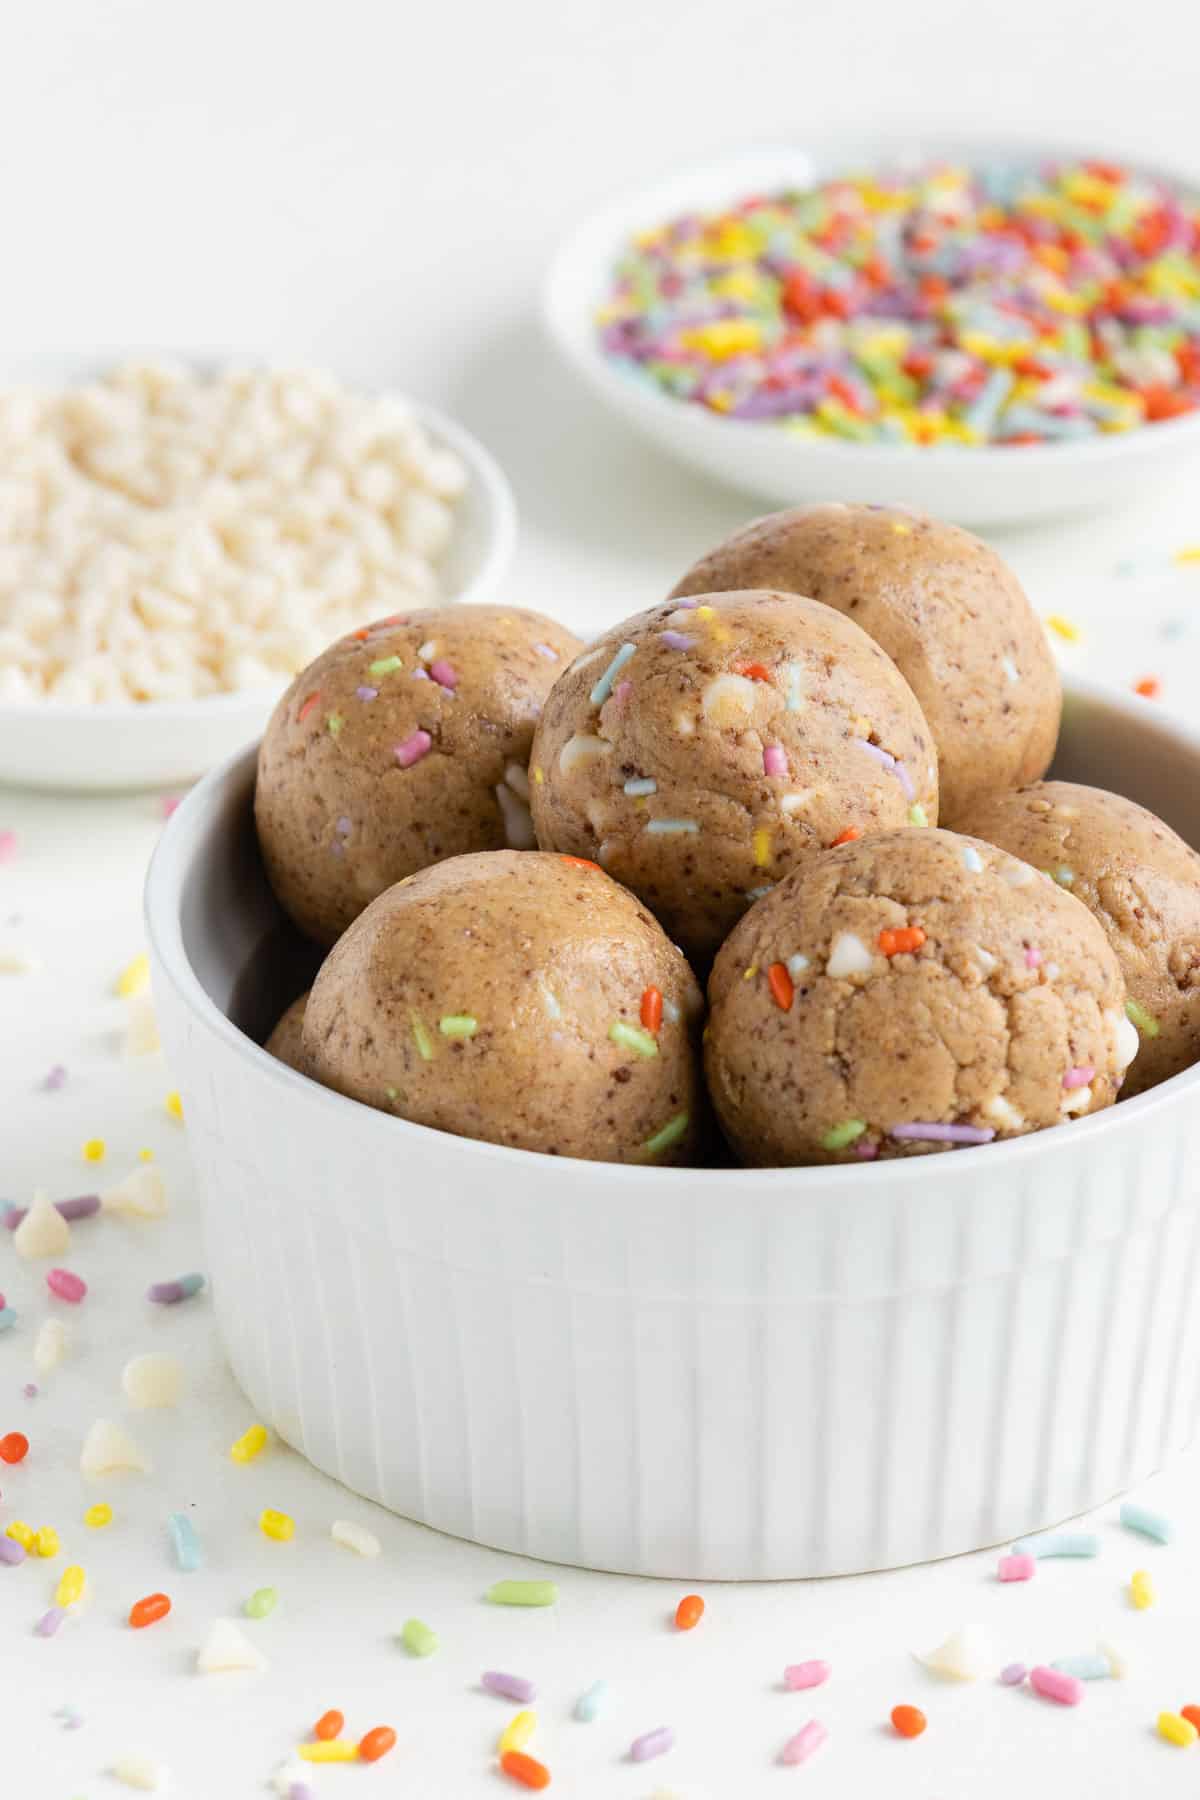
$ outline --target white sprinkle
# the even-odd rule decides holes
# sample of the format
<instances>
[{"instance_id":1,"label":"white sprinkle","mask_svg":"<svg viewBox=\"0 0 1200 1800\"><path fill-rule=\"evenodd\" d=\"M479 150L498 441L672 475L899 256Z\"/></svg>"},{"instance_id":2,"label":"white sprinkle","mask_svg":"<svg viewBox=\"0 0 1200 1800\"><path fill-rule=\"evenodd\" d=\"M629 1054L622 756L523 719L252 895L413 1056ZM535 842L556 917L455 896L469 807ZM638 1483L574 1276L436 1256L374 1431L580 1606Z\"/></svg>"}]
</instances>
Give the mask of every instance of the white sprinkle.
<instances>
[{"instance_id":1,"label":"white sprinkle","mask_svg":"<svg viewBox=\"0 0 1200 1800\"><path fill-rule=\"evenodd\" d=\"M1026 1127L1026 1119L1005 1096L998 1094L991 1097L981 1108L984 1115L996 1121L996 1123L1014 1132L1022 1130Z\"/></svg>"},{"instance_id":2,"label":"white sprinkle","mask_svg":"<svg viewBox=\"0 0 1200 1800\"><path fill-rule=\"evenodd\" d=\"M379 1539L365 1527L351 1521L338 1520L333 1522L330 1530L333 1541L365 1558L375 1558L381 1554L382 1546Z\"/></svg>"},{"instance_id":3,"label":"white sprinkle","mask_svg":"<svg viewBox=\"0 0 1200 1800\"><path fill-rule=\"evenodd\" d=\"M1013 659L1006 654L1001 660L1002 667L1007 678L1010 683L1015 683L1019 681L1019 673Z\"/></svg>"},{"instance_id":4,"label":"white sprinkle","mask_svg":"<svg viewBox=\"0 0 1200 1800\"><path fill-rule=\"evenodd\" d=\"M808 957L800 953L796 953L787 959L786 966L790 977L795 980L810 968L810 961Z\"/></svg>"},{"instance_id":5,"label":"white sprinkle","mask_svg":"<svg viewBox=\"0 0 1200 1800\"><path fill-rule=\"evenodd\" d=\"M596 758L610 755L613 748L611 743L595 735L576 734L564 744L559 755L559 766L561 774L568 775L576 768Z\"/></svg>"},{"instance_id":6,"label":"white sprinkle","mask_svg":"<svg viewBox=\"0 0 1200 1800\"><path fill-rule=\"evenodd\" d=\"M33 1350L33 1361L36 1372L43 1375L49 1374L61 1364L70 1349L70 1338L65 1323L52 1317L44 1320L38 1331Z\"/></svg>"},{"instance_id":7,"label":"white sprinkle","mask_svg":"<svg viewBox=\"0 0 1200 1800\"><path fill-rule=\"evenodd\" d=\"M529 850L535 847L536 840L531 813L528 805L506 784L502 782L494 790L504 823L506 845L512 850Z\"/></svg>"},{"instance_id":8,"label":"white sprinkle","mask_svg":"<svg viewBox=\"0 0 1200 1800\"><path fill-rule=\"evenodd\" d=\"M650 835L677 835L698 833L700 829L697 822L686 819L671 819L654 819L647 822L644 830Z\"/></svg>"},{"instance_id":9,"label":"white sprinkle","mask_svg":"<svg viewBox=\"0 0 1200 1800\"><path fill-rule=\"evenodd\" d=\"M107 1420L99 1419L90 1426L81 1451L80 1464L81 1473L88 1476L98 1476L120 1470L131 1470L144 1473L150 1472L151 1464L148 1457L123 1428Z\"/></svg>"},{"instance_id":10,"label":"white sprinkle","mask_svg":"<svg viewBox=\"0 0 1200 1800\"><path fill-rule=\"evenodd\" d=\"M166 1353L152 1352L133 1358L126 1364L122 1373L122 1388L130 1403L137 1408L144 1410L174 1406L178 1400L183 1384L183 1368L177 1358Z\"/></svg>"},{"instance_id":11,"label":"white sprinkle","mask_svg":"<svg viewBox=\"0 0 1200 1800\"><path fill-rule=\"evenodd\" d=\"M962 850L961 856L964 867L971 873L982 873L984 868L983 861L978 852L972 845L965 845Z\"/></svg>"},{"instance_id":12,"label":"white sprinkle","mask_svg":"<svg viewBox=\"0 0 1200 1800\"><path fill-rule=\"evenodd\" d=\"M39 1190L35 1195L31 1206L13 1234L14 1248L21 1257L30 1259L64 1255L69 1246L70 1234L68 1223L53 1205L45 1192Z\"/></svg>"},{"instance_id":13,"label":"white sprinkle","mask_svg":"<svg viewBox=\"0 0 1200 1800\"><path fill-rule=\"evenodd\" d=\"M1132 1063L1140 1048L1140 1039L1136 1026L1123 1014L1108 1013L1108 1017L1114 1040L1118 1070L1123 1071Z\"/></svg>"},{"instance_id":14,"label":"white sprinkle","mask_svg":"<svg viewBox=\"0 0 1200 1800\"><path fill-rule=\"evenodd\" d=\"M601 647L582 653L569 665L567 673L572 674L581 671L599 661L601 657L607 654L605 647Z\"/></svg>"},{"instance_id":15,"label":"white sprinkle","mask_svg":"<svg viewBox=\"0 0 1200 1800\"><path fill-rule=\"evenodd\" d=\"M196 1672L206 1674L240 1670L265 1670L268 1666L267 1660L233 1620L219 1617L211 1625L204 1644L197 1655Z\"/></svg>"},{"instance_id":16,"label":"white sprinkle","mask_svg":"<svg viewBox=\"0 0 1200 1800\"><path fill-rule=\"evenodd\" d=\"M1044 980L1051 983L1057 979L1061 973L1060 966L1055 962L1051 961L1042 965L1042 975Z\"/></svg>"},{"instance_id":17,"label":"white sprinkle","mask_svg":"<svg viewBox=\"0 0 1200 1800\"><path fill-rule=\"evenodd\" d=\"M530 785L527 770L523 765L514 762L506 766L504 777L505 784L524 801L528 802L530 798Z\"/></svg>"},{"instance_id":18,"label":"white sprinkle","mask_svg":"<svg viewBox=\"0 0 1200 1800\"><path fill-rule=\"evenodd\" d=\"M756 697L756 683L745 677L727 672L710 681L702 691L702 705L706 718L718 728L734 728L748 724L754 714Z\"/></svg>"},{"instance_id":19,"label":"white sprinkle","mask_svg":"<svg viewBox=\"0 0 1200 1800\"><path fill-rule=\"evenodd\" d=\"M168 1207L164 1180L156 1168L143 1165L136 1168L126 1177L103 1192L100 1197L102 1210L127 1217L158 1218L167 1215Z\"/></svg>"},{"instance_id":20,"label":"white sprinkle","mask_svg":"<svg viewBox=\"0 0 1200 1800\"><path fill-rule=\"evenodd\" d=\"M782 812L789 815L806 807L817 793L816 788L782 794L779 800L779 807Z\"/></svg>"},{"instance_id":21,"label":"white sprinkle","mask_svg":"<svg viewBox=\"0 0 1200 1800\"><path fill-rule=\"evenodd\" d=\"M1124 1655L1108 1642L1097 1642L1097 1651L1108 1661L1111 1677L1115 1679L1125 1679L1128 1674L1128 1662Z\"/></svg>"},{"instance_id":22,"label":"white sprinkle","mask_svg":"<svg viewBox=\"0 0 1200 1800\"><path fill-rule=\"evenodd\" d=\"M802 688L803 669L801 665L794 663L783 664L780 671L784 680L786 697L786 710L791 713L802 711L806 703Z\"/></svg>"},{"instance_id":23,"label":"white sprinkle","mask_svg":"<svg viewBox=\"0 0 1200 1800\"><path fill-rule=\"evenodd\" d=\"M855 975L869 973L873 967L873 958L871 952L858 936L849 932L842 932L834 940L826 967L826 974L833 979L842 979Z\"/></svg>"},{"instance_id":24,"label":"white sprinkle","mask_svg":"<svg viewBox=\"0 0 1200 1800\"><path fill-rule=\"evenodd\" d=\"M917 1659L930 1671L950 1679L968 1681L977 1679L993 1662L982 1636L977 1627L967 1626L955 1632L936 1648Z\"/></svg>"},{"instance_id":25,"label":"white sprinkle","mask_svg":"<svg viewBox=\"0 0 1200 1800\"><path fill-rule=\"evenodd\" d=\"M1060 885L1068 887L1072 886L1075 878L1074 873L1071 869L1065 866L1060 866L1053 871L1053 879Z\"/></svg>"},{"instance_id":26,"label":"white sprinkle","mask_svg":"<svg viewBox=\"0 0 1200 1800\"><path fill-rule=\"evenodd\" d=\"M642 797L651 795L657 792L657 782L652 778L639 778L626 781L623 790L627 797Z\"/></svg>"},{"instance_id":27,"label":"white sprinkle","mask_svg":"<svg viewBox=\"0 0 1200 1800\"><path fill-rule=\"evenodd\" d=\"M1072 1114L1083 1111L1090 1107L1092 1100L1092 1091L1090 1085L1085 1085L1065 1092L1060 1103L1060 1108L1064 1113Z\"/></svg>"},{"instance_id":28,"label":"white sprinkle","mask_svg":"<svg viewBox=\"0 0 1200 1800\"><path fill-rule=\"evenodd\" d=\"M119 1757L108 1769L112 1777L128 1787L147 1792L166 1792L170 1785L170 1772L165 1764L145 1753L133 1752Z\"/></svg>"},{"instance_id":29,"label":"white sprinkle","mask_svg":"<svg viewBox=\"0 0 1200 1800\"><path fill-rule=\"evenodd\" d=\"M681 1016L680 1008L675 1002L664 995L663 1000L663 1016L671 1025L679 1023Z\"/></svg>"}]
</instances>

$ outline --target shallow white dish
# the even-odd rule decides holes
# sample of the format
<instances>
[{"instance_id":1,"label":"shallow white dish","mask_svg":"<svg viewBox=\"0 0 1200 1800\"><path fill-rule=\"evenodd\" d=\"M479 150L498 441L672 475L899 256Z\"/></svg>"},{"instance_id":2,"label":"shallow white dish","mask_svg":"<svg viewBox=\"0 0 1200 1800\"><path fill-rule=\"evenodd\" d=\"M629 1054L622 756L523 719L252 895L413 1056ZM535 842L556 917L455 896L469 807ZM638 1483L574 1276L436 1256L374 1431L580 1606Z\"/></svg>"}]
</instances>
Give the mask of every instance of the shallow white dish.
<instances>
[{"instance_id":1,"label":"shallow white dish","mask_svg":"<svg viewBox=\"0 0 1200 1800\"><path fill-rule=\"evenodd\" d=\"M973 162L1065 153L1058 149L937 138L921 140L865 136L826 139L816 146L769 147L732 154L663 179L615 202L578 225L556 252L544 285L543 311L551 336L568 363L615 412L667 452L712 476L777 504L830 500L904 503L962 523L980 525L1046 518L1119 504L1177 470L1183 458L1200 454L1200 413L1116 435L1046 446L953 448L878 445L796 438L771 422L732 420L668 396L619 367L599 347L592 319L627 236L686 210L723 206L750 193L809 184L855 169L920 166L938 158ZM1188 182L1141 165L1190 193Z\"/></svg>"},{"instance_id":2,"label":"shallow white dish","mask_svg":"<svg viewBox=\"0 0 1200 1800\"><path fill-rule=\"evenodd\" d=\"M278 696L274 690L247 690L197 700L136 704L0 706L0 783L55 789L116 790L171 786L191 781L261 734ZM455 532L439 570L446 600L475 603L491 599L510 566L516 546L516 508L509 482L489 452L466 429L432 407L410 400L412 413L436 444L453 450L467 470L467 487L457 506ZM6 357L0 369L0 381L56 384L87 379L98 371L142 350L103 355ZM204 367L232 360L205 355L194 360Z\"/></svg>"},{"instance_id":3,"label":"shallow white dish","mask_svg":"<svg viewBox=\"0 0 1200 1800\"><path fill-rule=\"evenodd\" d=\"M156 1004L198 1171L216 1316L235 1373L258 1416L324 1471L397 1512L479 1542L556 1561L688 1579L824 1576L927 1560L1002 1542L1075 1514L1140 1481L1193 1436L1200 1421L1200 1067L1096 1116L1003 1144L875 1165L794 1170L670 1170L567 1161L448 1136L371 1110L305 1080L257 1047L284 1004L309 982L316 954L287 939L259 862L250 813L255 753L242 752L190 793L164 831L148 877L146 905ZM1070 692L1056 774L1113 787L1155 808L1193 843L1200 843L1200 741L1143 705L1077 686Z\"/></svg>"}]
</instances>

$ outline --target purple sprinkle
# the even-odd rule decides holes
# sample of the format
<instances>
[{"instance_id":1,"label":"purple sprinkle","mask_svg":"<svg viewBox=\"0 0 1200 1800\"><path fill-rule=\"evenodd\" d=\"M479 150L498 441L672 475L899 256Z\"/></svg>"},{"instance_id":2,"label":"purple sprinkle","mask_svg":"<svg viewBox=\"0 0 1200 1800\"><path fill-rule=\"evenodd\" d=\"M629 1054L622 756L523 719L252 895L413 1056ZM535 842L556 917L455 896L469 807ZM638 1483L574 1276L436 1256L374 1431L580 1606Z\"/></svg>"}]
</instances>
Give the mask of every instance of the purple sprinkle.
<instances>
[{"instance_id":1,"label":"purple sprinkle","mask_svg":"<svg viewBox=\"0 0 1200 1800\"><path fill-rule=\"evenodd\" d=\"M0 1563L12 1566L18 1565L26 1559L26 1552L23 1546L15 1540L5 1535L0 1535Z\"/></svg>"},{"instance_id":2,"label":"purple sprinkle","mask_svg":"<svg viewBox=\"0 0 1200 1800\"><path fill-rule=\"evenodd\" d=\"M882 748L862 739L855 739L857 746L871 756L897 777L906 799L911 803L916 799L916 791L910 774L903 762Z\"/></svg>"},{"instance_id":3,"label":"purple sprinkle","mask_svg":"<svg viewBox=\"0 0 1200 1800\"><path fill-rule=\"evenodd\" d=\"M176 1304L201 1292L205 1285L205 1278L196 1272L174 1280L154 1284L147 1290L146 1299L156 1304Z\"/></svg>"},{"instance_id":4,"label":"purple sprinkle","mask_svg":"<svg viewBox=\"0 0 1200 1800\"><path fill-rule=\"evenodd\" d=\"M1039 967L1043 959L1041 950L1033 946L1026 946L1024 953L1025 966L1031 969Z\"/></svg>"},{"instance_id":5,"label":"purple sprinkle","mask_svg":"<svg viewBox=\"0 0 1200 1800\"><path fill-rule=\"evenodd\" d=\"M1001 1682L1010 1686L1018 1686L1024 1682L1028 1671L1024 1664L1016 1662L1006 1666L1001 1672L1000 1677Z\"/></svg>"},{"instance_id":6,"label":"purple sprinkle","mask_svg":"<svg viewBox=\"0 0 1200 1800\"><path fill-rule=\"evenodd\" d=\"M675 1734L673 1728L663 1725L635 1739L631 1745L629 1754L632 1761L641 1762L655 1758L667 1752L675 1745Z\"/></svg>"},{"instance_id":7,"label":"purple sprinkle","mask_svg":"<svg viewBox=\"0 0 1200 1800\"><path fill-rule=\"evenodd\" d=\"M681 651L691 650L695 643L695 639L677 631L667 629L660 634L661 640L667 647Z\"/></svg>"},{"instance_id":8,"label":"purple sprinkle","mask_svg":"<svg viewBox=\"0 0 1200 1800\"><path fill-rule=\"evenodd\" d=\"M287 1800L315 1800L315 1791L307 1782L299 1781L288 1784Z\"/></svg>"},{"instance_id":9,"label":"purple sprinkle","mask_svg":"<svg viewBox=\"0 0 1200 1800\"><path fill-rule=\"evenodd\" d=\"M366 685L360 685L356 690L356 694L359 699L363 701L373 701L378 695L378 688Z\"/></svg>"},{"instance_id":10,"label":"purple sprinkle","mask_svg":"<svg viewBox=\"0 0 1200 1800\"><path fill-rule=\"evenodd\" d=\"M888 752L882 748L864 739L855 739L856 746L881 764L889 770L894 770L897 760Z\"/></svg>"},{"instance_id":11,"label":"purple sprinkle","mask_svg":"<svg viewBox=\"0 0 1200 1800\"><path fill-rule=\"evenodd\" d=\"M785 752L779 744L771 744L764 747L763 752L763 764L764 774L768 776L787 775L788 771L788 766Z\"/></svg>"},{"instance_id":12,"label":"purple sprinkle","mask_svg":"<svg viewBox=\"0 0 1200 1800\"><path fill-rule=\"evenodd\" d=\"M916 790L911 776L904 762L899 759L895 759L894 772L900 784L906 799L911 803L916 800Z\"/></svg>"},{"instance_id":13,"label":"purple sprinkle","mask_svg":"<svg viewBox=\"0 0 1200 1800\"><path fill-rule=\"evenodd\" d=\"M34 1633L40 1637L47 1638L55 1635L66 1617L65 1609L56 1606L47 1611L39 1620L34 1628Z\"/></svg>"},{"instance_id":14,"label":"purple sprinkle","mask_svg":"<svg viewBox=\"0 0 1200 1800\"><path fill-rule=\"evenodd\" d=\"M456 670L445 660L440 658L429 664L429 676L445 689L452 692L457 686L460 678Z\"/></svg>"},{"instance_id":15,"label":"purple sprinkle","mask_svg":"<svg viewBox=\"0 0 1200 1800\"><path fill-rule=\"evenodd\" d=\"M891 1127L890 1136L895 1140L925 1140L974 1145L986 1144L992 1141L996 1134L994 1128L984 1128L967 1125L919 1122L910 1122Z\"/></svg>"},{"instance_id":16,"label":"purple sprinkle","mask_svg":"<svg viewBox=\"0 0 1200 1800\"><path fill-rule=\"evenodd\" d=\"M430 678L428 671L422 666L417 666L412 672L413 678L428 681Z\"/></svg>"},{"instance_id":17,"label":"purple sprinkle","mask_svg":"<svg viewBox=\"0 0 1200 1800\"><path fill-rule=\"evenodd\" d=\"M532 1702L536 1696L536 1685L528 1679L499 1671L484 1671L481 1680L481 1686L490 1693L524 1704Z\"/></svg>"},{"instance_id":18,"label":"purple sprinkle","mask_svg":"<svg viewBox=\"0 0 1200 1800\"><path fill-rule=\"evenodd\" d=\"M422 729L417 729L406 741L394 747L394 754L399 767L409 768L426 756L432 747L432 739L429 733Z\"/></svg>"},{"instance_id":19,"label":"purple sprinkle","mask_svg":"<svg viewBox=\"0 0 1200 1800\"><path fill-rule=\"evenodd\" d=\"M698 597L690 597L676 600L673 603L675 610L694 610L699 606L700 602Z\"/></svg>"},{"instance_id":20,"label":"purple sprinkle","mask_svg":"<svg viewBox=\"0 0 1200 1800\"><path fill-rule=\"evenodd\" d=\"M547 659L557 661L558 659L558 654L553 648L546 644L540 642L533 645L535 652Z\"/></svg>"},{"instance_id":21,"label":"purple sprinkle","mask_svg":"<svg viewBox=\"0 0 1200 1800\"><path fill-rule=\"evenodd\" d=\"M33 1383L26 1383L22 1389L23 1397L29 1400L37 1398L39 1393L37 1385Z\"/></svg>"},{"instance_id":22,"label":"purple sprinkle","mask_svg":"<svg viewBox=\"0 0 1200 1800\"><path fill-rule=\"evenodd\" d=\"M352 831L352 822L350 818L346 816L342 816L337 820L335 828L339 836L345 837Z\"/></svg>"},{"instance_id":23,"label":"purple sprinkle","mask_svg":"<svg viewBox=\"0 0 1200 1800\"><path fill-rule=\"evenodd\" d=\"M1094 1066L1088 1065L1079 1065L1068 1070L1064 1076L1062 1085L1064 1089L1073 1090L1087 1085L1093 1078L1096 1072Z\"/></svg>"},{"instance_id":24,"label":"purple sprinkle","mask_svg":"<svg viewBox=\"0 0 1200 1800\"><path fill-rule=\"evenodd\" d=\"M101 1203L98 1195L81 1195L54 1203L55 1210L67 1221L74 1222L93 1216L101 1210ZM8 1229L15 1230L27 1214L29 1208L11 1207L5 1213L4 1222Z\"/></svg>"},{"instance_id":25,"label":"purple sprinkle","mask_svg":"<svg viewBox=\"0 0 1200 1800\"><path fill-rule=\"evenodd\" d=\"M45 1076L41 1084L43 1091L57 1091L62 1088L67 1079L67 1069L62 1065L53 1065Z\"/></svg>"}]
</instances>

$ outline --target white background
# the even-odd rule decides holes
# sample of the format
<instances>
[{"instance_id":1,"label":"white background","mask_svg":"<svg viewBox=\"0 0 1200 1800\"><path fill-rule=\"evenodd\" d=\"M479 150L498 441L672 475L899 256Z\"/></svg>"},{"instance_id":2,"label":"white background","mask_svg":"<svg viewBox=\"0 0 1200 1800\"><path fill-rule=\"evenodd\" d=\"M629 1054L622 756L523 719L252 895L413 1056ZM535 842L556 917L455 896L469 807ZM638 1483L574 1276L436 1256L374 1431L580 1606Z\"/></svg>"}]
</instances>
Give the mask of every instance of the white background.
<instances>
[{"instance_id":1,"label":"white background","mask_svg":"<svg viewBox=\"0 0 1200 1800\"><path fill-rule=\"evenodd\" d=\"M165 1226L80 1225L71 1261L93 1283L72 1360L33 1402L22 1399L42 1283L0 1243L0 1283L23 1320L0 1349L0 1430L22 1426L36 1446L24 1468L0 1472L0 1518L54 1524L93 1578L91 1607L49 1643L28 1636L65 1561L0 1571L0 1782L24 1800L103 1800L112 1756L142 1742L170 1763L179 1795L249 1797L324 1706L341 1705L355 1730L390 1720L401 1744L378 1769L321 1771L315 1788L462 1800L507 1792L488 1755L509 1710L476 1690L482 1667L514 1668L542 1684L540 1747L566 1795L758 1797L795 1783L839 1799L878 1790L922 1800L1040 1794L1195 1793L1200 1760L1156 1741L1154 1714L1200 1696L1200 1559L1185 1536L1200 1485L1194 1456L1147 1492L1185 1531L1178 1548L1142 1548L1103 1517L1100 1561L1044 1566L1030 1589L999 1589L988 1556L868 1580L711 1590L708 1617L690 1638L665 1629L677 1588L565 1571L553 1614L497 1614L478 1597L509 1562L374 1513L278 1450L242 1471L222 1453L248 1419L212 1339L206 1301L162 1316L139 1300L147 1282L202 1263L183 1133L162 1114L167 1071L121 1061L112 976L141 943L137 890L159 823L152 799L85 802L0 794L0 827L19 832L19 857L0 869L0 945L36 952L41 970L0 980L0 1191L24 1199L36 1183L63 1195L88 1185L77 1146L93 1132L109 1139L112 1177L152 1145L169 1174L175 1215ZM7 8L0 64L0 165L5 171L0 350L148 345L322 359L353 379L390 382L454 409L497 452L516 486L524 537L510 597L582 624L649 605L697 553L747 515L748 502L685 475L627 438L547 360L536 325L536 285L549 248L576 212L693 154L850 123L1017 134L1192 163L1200 30L1185 8L1023 0L998 8L782 5L779 0L526 0L520 5L176 5L79 3ZM1195 709L1200 569L1174 567L1171 552L1200 538L1193 480L1121 517L1004 539L1040 610L1068 613L1086 632L1068 658L1119 683L1161 674L1168 706ZM133 1422L155 1454L155 1476L100 1485L119 1517L107 1534L84 1533L77 1444L98 1411L123 1417L118 1372L130 1352L158 1345L188 1357L190 1393L178 1415ZM951 1690L923 1675L909 1656L972 1617L989 1625L1000 1663L1065 1655L1111 1635L1132 1657L1131 1680L1095 1686L1075 1713L985 1683ZM280 1589L279 1612L253 1631L272 1663L266 1676L198 1679L190 1664L208 1621L269 1580ZM167 1511L190 1505L205 1544L206 1570L186 1578L172 1570L162 1530ZM815 1713L833 1734L819 1765L787 1773L771 1762L786 1736ZM337 1516L369 1518L386 1545L381 1563L359 1563L327 1539ZM835 1663L834 1683L811 1699L778 1691L783 1663L820 1654ZM120 1626L131 1600L161 1586L177 1599L172 1621L140 1635ZM412 1613L436 1625L445 1648L427 1665L405 1658L393 1636ZM568 1717L575 1694L603 1675L620 1696L607 1722L582 1727ZM670 1721L680 1748L641 1770L621 1759L635 1733ZM894 1741L885 1717L902 1698L925 1706L931 1728L918 1745ZM294 1511L299 1535L288 1549L265 1544L252 1523L264 1503ZM1139 1563L1155 1569L1161 1606L1134 1615L1122 1587ZM72 1070L61 1095L33 1091L55 1061ZM68 1702L85 1718L69 1733L50 1715Z\"/></svg>"}]
</instances>

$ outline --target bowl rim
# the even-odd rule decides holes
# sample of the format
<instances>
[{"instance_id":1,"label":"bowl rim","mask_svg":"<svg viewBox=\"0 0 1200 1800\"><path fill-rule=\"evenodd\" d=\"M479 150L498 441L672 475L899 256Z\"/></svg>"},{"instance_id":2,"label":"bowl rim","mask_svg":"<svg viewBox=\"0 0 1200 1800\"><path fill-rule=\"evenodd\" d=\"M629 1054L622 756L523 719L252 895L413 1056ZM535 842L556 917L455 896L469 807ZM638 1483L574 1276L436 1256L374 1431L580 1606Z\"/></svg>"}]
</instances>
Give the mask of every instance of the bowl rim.
<instances>
[{"instance_id":1,"label":"bowl rim","mask_svg":"<svg viewBox=\"0 0 1200 1800\"><path fill-rule=\"evenodd\" d=\"M472 432L440 409L386 384L373 391L381 398L399 399L441 448L451 449L468 471L468 481L477 484L488 520L487 539L476 573L446 604L469 604L481 601L497 588L514 559L518 533L517 507L511 484L494 455ZM135 720L152 720L161 725L253 715L275 705L279 689L264 685L183 700L116 701L59 703L46 697L29 702L0 703L0 728L27 724L33 719L73 725L96 724L126 725ZM97 366L114 366L135 356L149 357L163 352L123 350L97 353ZM181 357L202 371L223 363L240 363L238 357L217 358L197 351ZM245 358L251 366L270 367L269 358ZM8 382L8 386L42 385L29 382ZM38 352L50 364L54 359L51 353Z\"/></svg>"},{"instance_id":2,"label":"bowl rim","mask_svg":"<svg viewBox=\"0 0 1200 1800\"><path fill-rule=\"evenodd\" d=\"M556 1169L565 1195L581 1169L604 1172L616 1182L649 1187L665 1199L699 1183L710 1198L722 1182L739 1184L739 1200L748 1198L747 1184L766 1198L789 1185L824 1189L829 1184L862 1194L865 1203L890 1185L899 1189L911 1181L918 1162L922 1179L965 1180L985 1168L1016 1172L1018 1162L1077 1146L1080 1153L1114 1132L1136 1131L1167 1108L1194 1103L1200 1092L1200 1062L1143 1093L1091 1115L1010 1139L921 1157L850 1164L715 1168L596 1162L507 1146L445 1132L379 1111L326 1088L279 1061L231 1022L204 991L184 946L179 905L201 835L233 785L252 773L258 744L234 752L192 788L164 826L149 865L144 885L144 918L152 955L192 1018L259 1077L279 1083L298 1100L328 1112L331 1128L390 1131L399 1149L413 1132L427 1153L494 1163L515 1173L532 1157L547 1171ZM1145 704L1104 684L1073 678L1064 683L1066 701L1081 700L1145 725ZM1200 767L1200 733L1171 715L1155 713L1153 723Z\"/></svg>"},{"instance_id":3,"label":"bowl rim","mask_svg":"<svg viewBox=\"0 0 1200 1800\"><path fill-rule=\"evenodd\" d=\"M1054 140L933 132L927 136L883 129L859 134L831 131L807 144L798 140L745 145L707 158L674 165L646 184L629 189L576 222L559 241L544 272L541 294L542 322L565 361L617 408L680 423L680 428L730 449L740 440L729 433L732 425L747 444L785 446L798 460L834 453L859 457L883 476L920 458L920 466L938 472L1062 469L1065 464L1106 464L1194 443L1200 435L1200 412L1120 432L1038 445L901 445L848 441L830 434L816 439L788 435L775 421L732 419L689 404L638 380L600 350L589 318L568 303L567 294L582 276L609 268L619 242L642 221L648 226L667 217L679 193L711 191L712 199L689 204L717 204L722 193L733 201L742 183L757 175L754 185L794 178L803 162L826 164L841 156L843 168L936 160L1106 160L1105 153ZM1200 202L1200 178L1152 160L1122 154L1120 160L1135 173L1162 181L1195 202Z\"/></svg>"}]
</instances>

